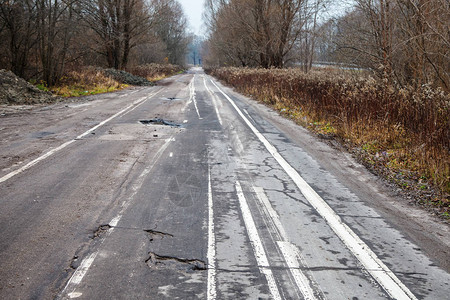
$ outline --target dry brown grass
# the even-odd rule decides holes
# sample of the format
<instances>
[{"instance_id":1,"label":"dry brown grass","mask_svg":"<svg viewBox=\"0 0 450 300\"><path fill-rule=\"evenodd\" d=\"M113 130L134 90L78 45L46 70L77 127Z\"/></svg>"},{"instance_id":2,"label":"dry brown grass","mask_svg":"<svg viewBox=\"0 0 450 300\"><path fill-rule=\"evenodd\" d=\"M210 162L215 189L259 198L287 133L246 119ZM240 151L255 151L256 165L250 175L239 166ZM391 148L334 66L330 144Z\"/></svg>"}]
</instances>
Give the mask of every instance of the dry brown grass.
<instances>
[{"instance_id":1,"label":"dry brown grass","mask_svg":"<svg viewBox=\"0 0 450 300\"><path fill-rule=\"evenodd\" d=\"M105 75L102 69L93 67L84 67L78 70L69 72L59 80L59 83L55 86L51 88L52 92L60 96L67 97L74 97L109 92L125 88L128 85L122 84L110 77Z\"/></svg>"},{"instance_id":2,"label":"dry brown grass","mask_svg":"<svg viewBox=\"0 0 450 300\"><path fill-rule=\"evenodd\" d=\"M363 72L350 72L334 69L318 70L305 74L299 69L269 69L222 68L209 71L216 77L235 87L240 91L275 108L299 123L310 128L319 133L335 137L342 140L376 172L395 182L404 189L418 196L418 202L439 208L442 214L448 216L449 210L450 177L449 168L450 135L449 120L450 94L424 85L418 90L409 87L403 88L396 88L385 83L377 81Z\"/></svg>"},{"instance_id":3,"label":"dry brown grass","mask_svg":"<svg viewBox=\"0 0 450 300\"><path fill-rule=\"evenodd\" d=\"M141 65L129 68L127 71L135 75L143 77L150 81L155 81L160 80L166 77L174 75L182 72L183 68L179 66L170 64L155 64L151 64Z\"/></svg>"}]
</instances>

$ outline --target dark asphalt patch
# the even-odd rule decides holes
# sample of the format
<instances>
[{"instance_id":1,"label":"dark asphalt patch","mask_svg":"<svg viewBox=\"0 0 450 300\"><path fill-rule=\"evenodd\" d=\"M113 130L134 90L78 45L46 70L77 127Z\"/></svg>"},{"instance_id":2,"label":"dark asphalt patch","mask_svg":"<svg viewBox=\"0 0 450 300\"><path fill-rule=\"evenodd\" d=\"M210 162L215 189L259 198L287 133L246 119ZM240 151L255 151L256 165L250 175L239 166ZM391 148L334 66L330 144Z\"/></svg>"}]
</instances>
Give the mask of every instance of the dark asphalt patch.
<instances>
[{"instance_id":1,"label":"dark asphalt patch","mask_svg":"<svg viewBox=\"0 0 450 300\"><path fill-rule=\"evenodd\" d=\"M154 118L156 119L144 120L140 120L139 122L144 125L161 125L173 127L182 127L182 125L169 121L159 118Z\"/></svg>"}]
</instances>

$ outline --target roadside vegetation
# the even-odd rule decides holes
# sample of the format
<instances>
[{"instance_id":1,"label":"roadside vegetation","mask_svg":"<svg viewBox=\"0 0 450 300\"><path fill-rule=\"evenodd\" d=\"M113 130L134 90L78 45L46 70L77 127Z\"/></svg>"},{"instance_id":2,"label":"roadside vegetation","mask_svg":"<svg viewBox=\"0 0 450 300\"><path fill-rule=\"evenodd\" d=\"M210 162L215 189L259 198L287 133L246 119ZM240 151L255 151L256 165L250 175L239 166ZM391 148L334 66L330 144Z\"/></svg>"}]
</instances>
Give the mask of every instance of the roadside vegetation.
<instances>
[{"instance_id":1,"label":"roadside vegetation","mask_svg":"<svg viewBox=\"0 0 450 300\"><path fill-rule=\"evenodd\" d=\"M63 96L75 96L112 91L130 85L144 85L151 81L155 81L178 72L182 69L174 65L184 66L189 44L193 38L188 31L187 20L180 4L177 0L89 1L85 0L57 1L17 0L13 1L0 1L0 69L10 70L17 76L33 83L42 90L49 90ZM146 78L144 81L134 77L124 71Z\"/></svg>"},{"instance_id":2,"label":"roadside vegetation","mask_svg":"<svg viewBox=\"0 0 450 300\"><path fill-rule=\"evenodd\" d=\"M64 97L75 97L110 92L122 89L128 86L119 82L113 78L105 75L102 71L92 67L87 67L77 71L73 71L69 72L59 80L57 84L49 88L42 83L37 85L40 89L50 91L55 94Z\"/></svg>"},{"instance_id":3,"label":"roadside vegetation","mask_svg":"<svg viewBox=\"0 0 450 300\"><path fill-rule=\"evenodd\" d=\"M143 77L152 82L160 80L173 75L182 73L184 71L183 68L178 65L166 64L157 64L154 63L150 64L140 65L130 68L128 71L133 74L139 76Z\"/></svg>"},{"instance_id":4,"label":"roadside vegetation","mask_svg":"<svg viewBox=\"0 0 450 300\"><path fill-rule=\"evenodd\" d=\"M183 68L179 66L168 64L153 64L131 67L128 72L121 70L111 69L106 69L91 66L83 67L78 70L71 71L61 77L55 85L48 87L42 82L39 83L33 82L37 87L43 91L51 92L56 95L63 97L75 97L117 91L129 87L130 85L137 86L145 86L154 85L154 82L179 73L183 72Z\"/></svg>"},{"instance_id":5,"label":"roadside vegetation","mask_svg":"<svg viewBox=\"0 0 450 300\"><path fill-rule=\"evenodd\" d=\"M408 197L438 212L445 217L449 218L450 182L450 124L449 119L450 93L450 7L447 0L360 0L350 1L310 0L246 0L220 1L206 0L205 20L209 30L203 58L211 74L231 85L241 92L270 106L325 138L339 140L374 172L386 178L407 193Z\"/></svg>"},{"instance_id":6,"label":"roadside vegetation","mask_svg":"<svg viewBox=\"0 0 450 300\"><path fill-rule=\"evenodd\" d=\"M363 71L347 71L335 69L315 69L306 74L301 69L272 69L227 67L208 70L211 74L236 88L239 91L272 107L299 124L309 128L325 139L333 138L340 141L374 172L395 183L419 203L440 212L444 216L448 216L449 211L450 175L449 153L450 147L450 131L449 124L450 94L423 84L419 89L411 87L396 88L392 86L387 86Z\"/></svg>"}]
</instances>

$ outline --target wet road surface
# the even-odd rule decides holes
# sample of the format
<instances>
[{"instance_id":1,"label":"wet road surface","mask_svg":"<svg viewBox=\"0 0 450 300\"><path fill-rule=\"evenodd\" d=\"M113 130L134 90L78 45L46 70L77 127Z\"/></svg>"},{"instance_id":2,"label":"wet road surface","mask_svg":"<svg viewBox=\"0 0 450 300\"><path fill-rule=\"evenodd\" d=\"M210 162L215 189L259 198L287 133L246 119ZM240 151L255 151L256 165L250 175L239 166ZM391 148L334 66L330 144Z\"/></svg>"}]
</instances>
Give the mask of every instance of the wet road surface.
<instances>
[{"instance_id":1,"label":"wet road surface","mask_svg":"<svg viewBox=\"0 0 450 300\"><path fill-rule=\"evenodd\" d=\"M317 140L302 129L261 105L257 104L225 87L199 69L192 69L189 73L166 79L161 86L129 90L87 98L77 103L56 105L3 116L0 120L1 147L0 152L0 299L355 299L447 299L449 290L448 227L393 197L383 185L348 156Z\"/></svg>"}]
</instances>

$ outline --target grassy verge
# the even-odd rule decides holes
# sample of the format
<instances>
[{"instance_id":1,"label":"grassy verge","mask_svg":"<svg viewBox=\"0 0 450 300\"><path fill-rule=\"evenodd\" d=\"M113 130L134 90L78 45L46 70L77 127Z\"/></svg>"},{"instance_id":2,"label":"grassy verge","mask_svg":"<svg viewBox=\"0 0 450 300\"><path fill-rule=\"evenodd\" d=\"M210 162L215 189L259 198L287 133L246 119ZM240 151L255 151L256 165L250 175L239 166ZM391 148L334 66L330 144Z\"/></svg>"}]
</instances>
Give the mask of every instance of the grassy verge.
<instances>
[{"instance_id":1,"label":"grassy verge","mask_svg":"<svg viewBox=\"0 0 450 300\"><path fill-rule=\"evenodd\" d=\"M75 97L110 92L122 89L127 87L129 85L123 84L104 74L104 72L100 69L92 67L85 67L77 71L71 71L61 78L59 82L56 86L49 88L50 91L57 95L64 97Z\"/></svg>"},{"instance_id":2,"label":"grassy verge","mask_svg":"<svg viewBox=\"0 0 450 300\"><path fill-rule=\"evenodd\" d=\"M48 88L44 84L40 83L36 85L40 90L50 91L55 94L64 97L75 97L116 91L127 87L130 85L122 83L120 79L116 78L101 68L93 67L84 67L79 70L69 72L59 80L59 82L56 86ZM178 66L167 64L163 65L157 64L146 64L148 65L137 66L126 70L131 74L145 78L151 82L152 82L183 72L182 68Z\"/></svg>"},{"instance_id":3,"label":"grassy verge","mask_svg":"<svg viewBox=\"0 0 450 300\"><path fill-rule=\"evenodd\" d=\"M213 75L231 85L241 92L270 106L302 125L311 129L322 137L338 139L368 167L376 173L395 183L416 202L429 208L448 218L450 211L450 175L449 168L450 132L449 119L450 97L448 93L425 86L418 90L409 87L396 88L375 80L362 72L349 72L331 69L314 71L306 74L296 69L261 69L221 68L208 71Z\"/></svg>"},{"instance_id":4,"label":"grassy verge","mask_svg":"<svg viewBox=\"0 0 450 300\"><path fill-rule=\"evenodd\" d=\"M127 70L131 73L143 77L152 82L157 81L176 74L182 73L184 70L183 68L177 65L167 64L147 64L133 67Z\"/></svg>"}]
</instances>

